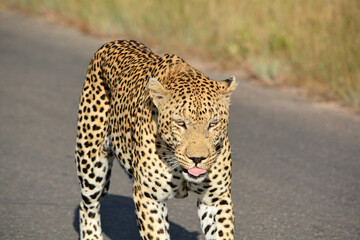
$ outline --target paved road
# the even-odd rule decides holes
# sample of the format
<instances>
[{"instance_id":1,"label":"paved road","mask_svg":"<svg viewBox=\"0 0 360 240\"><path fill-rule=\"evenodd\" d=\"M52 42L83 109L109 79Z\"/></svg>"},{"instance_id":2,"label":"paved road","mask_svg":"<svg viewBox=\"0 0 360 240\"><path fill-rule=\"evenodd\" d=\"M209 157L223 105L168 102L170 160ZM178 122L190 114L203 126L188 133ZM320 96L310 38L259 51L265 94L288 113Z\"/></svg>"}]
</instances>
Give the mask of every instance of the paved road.
<instances>
[{"instance_id":1,"label":"paved road","mask_svg":"<svg viewBox=\"0 0 360 240\"><path fill-rule=\"evenodd\" d=\"M360 239L360 117L351 114L316 106L298 98L275 90L256 87L241 80L233 99L230 132L234 152L233 193L236 217L237 239ZM0 239L78 239L77 209L79 200L79 190L73 157L77 106L87 65L92 55L105 40L92 38L73 30L16 14L2 11L0 15L0 100L1 104L0 153ZM138 235L133 208L130 183L116 164L109 196L102 201L103 227L107 239L137 239ZM196 214L195 199L192 194L188 199L169 201L172 239L202 239ZM209 74L215 78L221 77L215 74Z\"/></svg>"}]
</instances>

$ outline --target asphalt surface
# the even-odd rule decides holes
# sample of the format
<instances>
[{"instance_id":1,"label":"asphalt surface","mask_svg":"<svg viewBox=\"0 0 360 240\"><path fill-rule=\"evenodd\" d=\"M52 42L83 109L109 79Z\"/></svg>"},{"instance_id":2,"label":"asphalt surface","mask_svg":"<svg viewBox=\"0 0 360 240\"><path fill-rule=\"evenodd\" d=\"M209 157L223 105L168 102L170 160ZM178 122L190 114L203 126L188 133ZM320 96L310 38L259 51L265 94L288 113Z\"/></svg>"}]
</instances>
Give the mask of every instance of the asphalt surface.
<instances>
[{"instance_id":1,"label":"asphalt surface","mask_svg":"<svg viewBox=\"0 0 360 240\"><path fill-rule=\"evenodd\" d=\"M230 135L233 152L233 186L232 190L236 217L236 239L360 239L360 117L350 113L318 106L284 92L261 88L240 80L239 86L232 97ZM77 210L80 197L73 155L75 138L77 106L87 66L93 54L106 40L93 38L68 28L3 10L0 14L0 148L0 239L78 239L78 217ZM102 200L103 229L106 239L138 239L133 203L131 199L131 185L117 164L115 164L109 196ZM169 215L172 239L202 239L196 212L196 201L193 193L189 198L182 200L176 199L169 201ZM206 72L218 80L223 76Z\"/></svg>"}]
</instances>

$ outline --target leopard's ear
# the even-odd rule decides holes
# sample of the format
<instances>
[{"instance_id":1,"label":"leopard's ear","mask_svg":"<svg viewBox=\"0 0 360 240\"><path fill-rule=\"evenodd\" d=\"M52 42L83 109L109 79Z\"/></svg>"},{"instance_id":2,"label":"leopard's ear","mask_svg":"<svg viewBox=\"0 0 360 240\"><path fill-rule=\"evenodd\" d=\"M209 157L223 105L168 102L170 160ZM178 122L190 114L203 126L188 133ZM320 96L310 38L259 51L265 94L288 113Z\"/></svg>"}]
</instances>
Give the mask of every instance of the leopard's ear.
<instances>
[{"instance_id":1,"label":"leopard's ear","mask_svg":"<svg viewBox=\"0 0 360 240\"><path fill-rule=\"evenodd\" d=\"M231 76L230 78L223 80L219 82L218 82L220 86L220 94L222 95L222 99L223 99L230 103L230 96L232 92L233 91L235 90L237 86L237 82L236 81L235 76Z\"/></svg>"},{"instance_id":2,"label":"leopard's ear","mask_svg":"<svg viewBox=\"0 0 360 240\"><path fill-rule=\"evenodd\" d=\"M153 102L158 109L167 99L167 92L166 90L158 80L154 78L150 78L149 80L148 87L149 91L150 89L150 95L152 98Z\"/></svg>"}]
</instances>

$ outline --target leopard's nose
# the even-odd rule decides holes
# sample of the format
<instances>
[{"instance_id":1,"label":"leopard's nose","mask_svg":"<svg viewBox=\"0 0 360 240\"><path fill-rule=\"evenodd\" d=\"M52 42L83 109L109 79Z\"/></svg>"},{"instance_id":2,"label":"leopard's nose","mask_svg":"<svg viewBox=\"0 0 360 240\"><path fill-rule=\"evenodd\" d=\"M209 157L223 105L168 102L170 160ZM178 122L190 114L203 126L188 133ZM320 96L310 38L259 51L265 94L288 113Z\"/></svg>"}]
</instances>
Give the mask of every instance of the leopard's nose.
<instances>
[{"instance_id":1,"label":"leopard's nose","mask_svg":"<svg viewBox=\"0 0 360 240\"><path fill-rule=\"evenodd\" d=\"M196 164L200 163L202 160L206 159L206 157L189 157L189 159L190 159Z\"/></svg>"}]
</instances>

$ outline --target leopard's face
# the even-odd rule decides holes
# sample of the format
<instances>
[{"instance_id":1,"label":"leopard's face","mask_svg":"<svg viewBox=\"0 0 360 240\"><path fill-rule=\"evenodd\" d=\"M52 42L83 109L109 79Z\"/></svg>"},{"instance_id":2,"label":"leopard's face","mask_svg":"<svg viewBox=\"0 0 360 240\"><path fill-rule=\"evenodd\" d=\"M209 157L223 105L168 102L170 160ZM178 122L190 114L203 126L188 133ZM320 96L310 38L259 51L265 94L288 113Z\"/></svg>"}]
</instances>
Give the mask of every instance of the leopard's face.
<instances>
[{"instance_id":1,"label":"leopard's face","mask_svg":"<svg viewBox=\"0 0 360 240\"><path fill-rule=\"evenodd\" d=\"M206 83L209 84L206 89L200 87L177 84L175 88L171 88L165 89L156 79L151 79L149 85L153 97L153 101L158 109L158 121L157 126L158 132L162 140L166 143L167 147L173 151L174 157L169 159L171 167L182 167L184 178L192 182L202 182L206 177L211 167L217 160L227 134L227 130L229 115L229 94L235 87L234 81L229 81L217 82L207 79Z\"/></svg>"},{"instance_id":2,"label":"leopard's face","mask_svg":"<svg viewBox=\"0 0 360 240\"><path fill-rule=\"evenodd\" d=\"M227 109L219 103L213 104L208 111L202 110L203 113L208 112L200 117L199 114L188 112L189 106L184 105L184 111L170 115L170 125L166 130L165 135L171 136L168 145L172 145L175 151L176 160L183 170L184 177L189 180L197 182L204 180L211 167L216 161L224 140L227 133L228 118ZM217 112L214 111L214 104L225 108L221 115Z\"/></svg>"}]
</instances>

